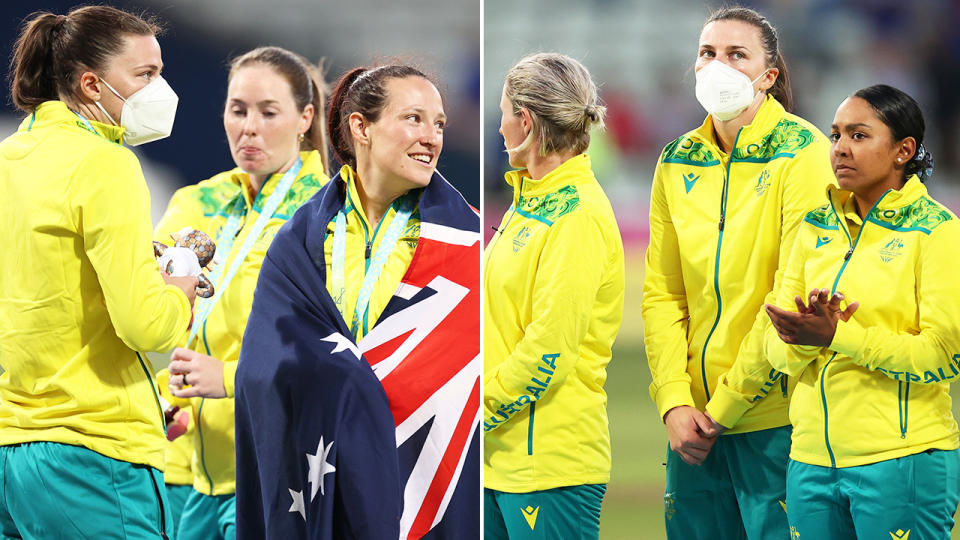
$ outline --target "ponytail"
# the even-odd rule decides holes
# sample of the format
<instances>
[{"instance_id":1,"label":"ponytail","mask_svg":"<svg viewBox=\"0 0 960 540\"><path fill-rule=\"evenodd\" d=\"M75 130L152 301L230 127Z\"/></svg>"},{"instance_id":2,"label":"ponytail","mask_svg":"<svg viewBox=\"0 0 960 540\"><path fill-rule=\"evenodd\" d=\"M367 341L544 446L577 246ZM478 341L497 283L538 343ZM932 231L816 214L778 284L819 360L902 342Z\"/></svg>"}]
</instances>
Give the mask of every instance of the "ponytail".
<instances>
[{"instance_id":1,"label":"ponytail","mask_svg":"<svg viewBox=\"0 0 960 540\"><path fill-rule=\"evenodd\" d=\"M341 119L345 98L353 82L368 69L361 67L356 67L342 76L331 93L329 109L327 116L327 122L330 144L334 155L341 163L356 167L356 158L352 142L349 125L345 118L349 118L349 113Z\"/></svg>"},{"instance_id":2,"label":"ponytail","mask_svg":"<svg viewBox=\"0 0 960 540\"><path fill-rule=\"evenodd\" d=\"M775 65L779 73L773 85L767 92L776 99L777 99L787 112L793 112L793 105L792 90L788 71L785 60L782 54L778 52Z\"/></svg>"},{"instance_id":3,"label":"ponytail","mask_svg":"<svg viewBox=\"0 0 960 540\"><path fill-rule=\"evenodd\" d=\"M14 46L14 50L10 62L10 88L12 101L16 107L26 112L30 112L42 102L58 99L56 76L54 72L54 48L62 48L62 44L57 42L62 35L66 17L47 12L37 12L25 26Z\"/></svg>"},{"instance_id":4,"label":"ponytail","mask_svg":"<svg viewBox=\"0 0 960 540\"><path fill-rule=\"evenodd\" d=\"M304 65L310 78L312 101L315 111L313 120L305 135L301 146L301 150L317 150L320 155L324 174L329 174L329 167L328 144L326 132L326 117L325 102L327 95L328 87L322 76L322 62L316 66L304 60Z\"/></svg>"},{"instance_id":5,"label":"ponytail","mask_svg":"<svg viewBox=\"0 0 960 540\"><path fill-rule=\"evenodd\" d=\"M73 10L67 15L57 15L47 12L34 12L26 22L14 46L9 72L11 98L16 107L29 114L44 101L73 98L77 94L78 77L85 71L102 72L112 58L123 50L125 35L160 35L163 29L153 18L146 19L109 6L88 6Z\"/></svg>"}]
</instances>

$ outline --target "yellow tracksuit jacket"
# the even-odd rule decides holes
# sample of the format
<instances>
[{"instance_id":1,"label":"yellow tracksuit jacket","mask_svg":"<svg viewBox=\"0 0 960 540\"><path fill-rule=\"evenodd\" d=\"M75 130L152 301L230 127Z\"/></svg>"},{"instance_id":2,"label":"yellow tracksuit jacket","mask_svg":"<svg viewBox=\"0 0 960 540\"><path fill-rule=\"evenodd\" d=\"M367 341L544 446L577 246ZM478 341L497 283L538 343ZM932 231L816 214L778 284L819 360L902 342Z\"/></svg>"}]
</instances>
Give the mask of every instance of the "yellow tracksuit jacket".
<instances>
[{"instance_id":1,"label":"yellow tracksuit jacket","mask_svg":"<svg viewBox=\"0 0 960 540\"><path fill-rule=\"evenodd\" d=\"M108 457L163 469L165 440L162 415L148 358L136 351L162 351L174 348L190 321L190 304L180 289L163 283L151 246L149 193L136 156L121 144L123 129L92 122L95 133L61 101L49 101L38 106L21 124L18 131L0 144L0 221L3 225L3 255L0 259L0 363L5 371L0 378L0 446L41 440L83 446Z\"/></svg>"},{"instance_id":2,"label":"yellow tracksuit jacket","mask_svg":"<svg viewBox=\"0 0 960 540\"><path fill-rule=\"evenodd\" d=\"M539 180L530 179L528 171L508 171L506 181L514 188L514 201L485 251L484 325L484 487L501 491L522 493L566 486L609 482L611 459L604 384L612 346L621 323L624 292L624 256L620 233L610 203L594 176L586 153L571 158Z\"/></svg>"},{"instance_id":3,"label":"yellow tracksuit jacket","mask_svg":"<svg viewBox=\"0 0 960 540\"><path fill-rule=\"evenodd\" d=\"M839 322L831 345L827 348L788 346L780 340L771 324L764 337L769 361L784 373L800 376L790 404L790 419L794 426L790 458L809 464L834 467L858 466L913 454L929 449L953 450L959 447L957 423L952 415L949 383L960 377L960 288L955 280L960 263L960 224L954 214L928 196L925 186L914 176L899 190L888 190L861 221L850 193L834 188L828 189L829 203L807 214L796 239L776 305L795 312L794 295L805 298L812 288L830 288L845 295L845 302L860 301L860 307L848 322Z\"/></svg>"},{"instance_id":4,"label":"yellow tracksuit jacket","mask_svg":"<svg viewBox=\"0 0 960 540\"><path fill-rule=\"evenodd\" d=\"M701 126L665 146L655 172L650 205L650 242L646 256L643 311L646 352L653 380L649 390L662 418L673 407L688 405L707 411L734 434L787 425L788 381L766 363L734 363L739 358L753 359L762 355L763 331L769 323L761 305L774 299L773 293L785 267L795 232L805 213L820 202L826 179L832 178L826 137L810 123L785 111L774 98L767 96L751 124L740 129L730 156L720 151L709 115Z\"/></svg>"},{"instance_id":5,"label":"yellow tracksuit jacket","mask_svg":"<svg viewBox=\"0 0 960 540\"><path fill-rule=\"evenodd\" d=\"M377 250L389 226L396 214L396 210L402 198L398 198L375 227L371 227L364 212L357 190L355 172L346 164L340 170L340 180L345 183L347 191L345 210L347 230L345 272L345 306L348 316L344 318L349 329L361 286L372 256ZM383 268L370 297L368 306L354 339L358 341L373 327L397 289L412 260L419 238L420 225L419 212L415 209ZM334 296L331 274L333 243L336 216L329 222L324 244L328 293Z\"/></svg>"},{"instance_id":6,"label":"yellow tracksuit jacket","mask_svg":"<svg viewBox=\"0 0 960 540\"><path fill-rule=\"evenodd\" d=\"M168 401L183 406L191 406L196 431L193 437L194 447L192 468L194 489L209 496L235 493L234 412L234 379L243 335L252 305L253 295L265 253L277 231L296 210L329 180L323 171L319 152L301 152L303 165L287 194L241 265L224 295L215 306L190 348L224 362L224 384L228 397L223 399L178 399L169 394L166 377L158 377L158 383ZM246 240L264 205L283 175L275 174L266 180L255 199L250 196L248 175L238 168L216 175L195 185L182 188L176 192L155 231L155 240L170 244L170 234L188 226L205 232L215 239L227 220L227 213L236 197L243 197L245 216L242 226L234 241L231 255L235 255ZM232 265L234 259L220 252L220 264L225 265L224 271ZM181 334L180 346L186 341L187 334Z\"/></svg>"}]
</instances>

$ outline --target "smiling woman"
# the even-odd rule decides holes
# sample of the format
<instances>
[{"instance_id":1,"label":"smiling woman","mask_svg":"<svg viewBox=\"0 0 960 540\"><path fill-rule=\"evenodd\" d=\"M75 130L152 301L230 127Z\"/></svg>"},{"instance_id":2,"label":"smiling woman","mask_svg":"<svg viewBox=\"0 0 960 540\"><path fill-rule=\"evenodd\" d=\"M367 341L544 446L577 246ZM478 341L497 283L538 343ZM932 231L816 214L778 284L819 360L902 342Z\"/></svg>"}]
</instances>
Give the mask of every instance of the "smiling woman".
<instances>
[{"instance_id":1,"label":"smiling woman","mask_svg":"<svg viewBox=\"0 0 960 540\"><path fill-rule=\"evenodd\" d=\"M343 165L337 175L278 233L266 257L244 342L237 377L238 530L244 538L419 538L430 532L440 538L469 537L479 531L479 439L475 422L479 411L479 215L435 169L442 149L446 116L437 87L416 67L393 64L370 69L354 68L341 77L332 94L328 123L333 150Z\"/></svg>"}]
</instances>

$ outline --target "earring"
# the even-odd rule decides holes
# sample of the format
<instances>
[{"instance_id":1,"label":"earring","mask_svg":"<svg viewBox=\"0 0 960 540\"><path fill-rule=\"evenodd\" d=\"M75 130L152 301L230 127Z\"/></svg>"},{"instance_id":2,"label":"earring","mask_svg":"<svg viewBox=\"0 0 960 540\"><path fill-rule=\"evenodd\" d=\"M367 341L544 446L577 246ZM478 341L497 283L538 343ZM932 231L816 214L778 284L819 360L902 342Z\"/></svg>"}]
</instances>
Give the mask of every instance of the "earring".
<instances>
[{"instance_id":1,"label":"earring","mask_svg":"<svg viewBox=\"0 0 960 540\"><path fill-rule=\"evenodd\" d=\"M305 136L304 133L299 133L298 138L299 142L303 142L305 140ZM898 160L899 162L899 159Z\"/></svg>"},{"instance_id":2,"label":"earring","mask_svg":"<svg viewBox=\"0 0 960 540\"><path fill-rule=\"evenodd\" d=\"M902 162L902 158L899 158L899 157L895 160L899 163L901 163ZM301 139L302 141L302 138Z\"/></svg>"}]
</instances>

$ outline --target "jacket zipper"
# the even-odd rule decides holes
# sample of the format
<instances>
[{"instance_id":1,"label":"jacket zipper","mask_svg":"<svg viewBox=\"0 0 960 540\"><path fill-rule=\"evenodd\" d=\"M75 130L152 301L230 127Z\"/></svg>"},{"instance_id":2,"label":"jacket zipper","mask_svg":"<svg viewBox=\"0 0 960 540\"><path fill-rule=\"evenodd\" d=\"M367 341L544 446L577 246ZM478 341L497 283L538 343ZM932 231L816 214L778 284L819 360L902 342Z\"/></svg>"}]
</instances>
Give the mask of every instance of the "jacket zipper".
<instances>
[{"instance_id":1,"label":"jacket zipper","mask_svg":"<svg viewBox=\"0 0 960 540\"><path fill-rule=\"evenodd\" d=\"M828 424L828 410L825 392L825 374L827 369L837 353L835 351L822 369L820 375L820 387L824 418L824 435L825 443L831 463L831 467L836 468L836 462L829 439Z\"/></svg>"},{"instance_id":2,"label":"jacket zipper","mask_svg":"<svg viewBox=\"0 0 960 540\"><path fill-rule=\"evenodd\" d=\"M865 215L857 234L856 239L851 240L851 238L844 219L840 217L836 210L832 196L830 199L830 206L838 222L838 226L843 230L848 239L850 247L843 257L843 262L837 274L831 290L831 295L835 293L840 279L851 258L867 224L866 218L885 196L891 190L888 190L874 203ZM828 431L828 410L825 392L825 375L829 365L838 353L834 352L830 359L821 371L820 376L820 384L821 394L824 411L824 434L826 446L831 462L831 467L836 468L836 461L830 445ZM904 428L902 421L900 426Z\"/></svg>"},{"instance_id":3,"label":"jacket zipper","mask_svg":"<svg viewBox=\"0 0 960 540\"><path fill-rule=\"evenodd\" d=\"M900 438L905 440L908 424L908 403L910 382L898 381L898 403L900 427Z\"/></svg>"},{"instance_id":4,"label":"jacket zipper","mask_svg":"<svg viewBox=\"0 0 960 540\"><path fill-rule=\"evenodd\" d=\"M160 412L161 426L165 435L166 435L166 421L163 409L160 403L158 390L154 384L154 380L139 352L134 351L151 387L152 392L159 412Z\"/></svg>"},{"instance_id":5,"label":"jacket zipper","mask_svg":"<svg viewBox=\"0 0 960 540\"><path fill-rule=\"evenodd\" d=\"M512 206L513 209L507 219L503 224L501 229L496 229L497 233L492 241L490 249L490 255L487 259L491 258L495 248L503 234L507 229L510 222L517 212L519 200L522 196L522 189L524 180L521 176L519 189L517 191L516 197ZM485 276L490 274L485 269Z\"/></svg>"},{"instance_id":6,"label":"jacket zipper","mask_svg":"<svg viewBox=\"0 0 960 540\"><path fill-rule=\"evenodd\" d=\"M213 496L214 486L212 479L205 462L205 448L203 434L201 424L201 418L203 406L205 403L205 398L201 398L201 402L197 412L197 419L196 426L201 448L200 451L201 465L207 480L210 486L210 495ZM205 349L208 356L212 356L207 340L206 333L206 327L207 321L204 321L203 332L203 340Z\"/></svg>"},{"instance_id":7,"label":"jacket zipper","mask_svg":"<svg viewBox=\"0 0 960 540\"><path fill-rule=\"evenodd\" d=\"M205 398L201 398L201 402L197 411L196 422L197 433L200 443L200 452L201 466L205 476L210 486L210 495L213 496L214 485L205 462L205 448L201 422L202 409L205 402ZM204 347L208 356L212 356L207 339L206 332L208 319L203 322L202 336ZM238 229L234 237L235 238L239 237L250 217L250 212L246 212L244 218L243 223ZM249 209L253 210L253 203ZM259 199L260 193L257 196ZM226 264L226 259L223 264Z\"/></svg>"},{"instance_id":8,"label":"jacket zipper","mask_svg":"<svg viewBox=\"0 0 960 540\"><path fill-rule=\"evenodd\" d=\"M160 491L159 485L152 471L148 470L146 471L149 476L153 485L158 504L159 512L159 531L162 540L169 540L169 537L166 533L166 525L165 506L163 502L163 497Z\"/></svg>"},{"instance_id":9,"label":"jacket zipper","mask_svg":"<svg viewBox=\"0 0 960 540\"><path fill-rule=\"evenodd\" d=\"M530 405L529 410L528 438L528 455L533 455L533 446L534 422L535 408L536 402L532 402Z\"/></svg>"},{"instance_id":10,"label":"jacket zipper","mask_svg":"<svg viewBox=\"0 0 960 540\"><path fill-rule=\"evenodd\" d=\"M714 288L717 301L717 314L713 325L704 343L701 353L701 373L705 394L708 402L710 399L710 395L706 372L705 361L705 357L708 345L711 338L718 325L722 311L722 302L719 285L719 279L720 257L725 221L725 215L728 193L728 185L733 156L738 140L743 128L741 126L738 130L728 161L722 190L720 216L718 227L719 231L715 260L714 281Z\"/></svg>"}]
</instances>

